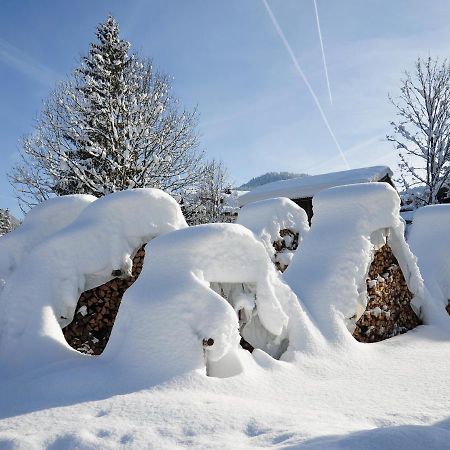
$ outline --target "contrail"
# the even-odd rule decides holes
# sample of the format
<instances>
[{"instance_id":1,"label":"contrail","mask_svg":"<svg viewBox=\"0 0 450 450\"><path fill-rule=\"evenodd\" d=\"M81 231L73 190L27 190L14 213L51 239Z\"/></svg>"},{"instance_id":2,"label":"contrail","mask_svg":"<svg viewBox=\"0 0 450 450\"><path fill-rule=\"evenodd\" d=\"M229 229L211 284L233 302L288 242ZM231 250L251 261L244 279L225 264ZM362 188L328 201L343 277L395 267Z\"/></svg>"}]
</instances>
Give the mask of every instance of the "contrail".
<instances>
[{"instance_id":1,"label":"contrail","mask_svg":"<svg viewBox=\"0 0 450 450\"><path fill-rule=\"evenodd\" d=\"M324 48L323 43L322 34L321 30L318 10L317 5L317 1L313 0L315 9L316 20L320 43L324 68L327 85L329 96L331 106L333 104L333 100L330 85L327 65Z\"/></svg>"},{"instance_id":2,"label":"contrail","mask_svg":"<svg viewBox=\"0 0 450 450\"><path fill-rule=\"evenodd\" d=\"M351 168L334 133L323 110L319 101L315 93L306 76L300 66L291 47L277 21L269 5L266 0L262 0L268 14L275 28L287 51L297 71L302 79L306 85L318 109L326 127L336 146L339 152L341 157L345 164L347 168Z\"/></svg>"}]
</instances>

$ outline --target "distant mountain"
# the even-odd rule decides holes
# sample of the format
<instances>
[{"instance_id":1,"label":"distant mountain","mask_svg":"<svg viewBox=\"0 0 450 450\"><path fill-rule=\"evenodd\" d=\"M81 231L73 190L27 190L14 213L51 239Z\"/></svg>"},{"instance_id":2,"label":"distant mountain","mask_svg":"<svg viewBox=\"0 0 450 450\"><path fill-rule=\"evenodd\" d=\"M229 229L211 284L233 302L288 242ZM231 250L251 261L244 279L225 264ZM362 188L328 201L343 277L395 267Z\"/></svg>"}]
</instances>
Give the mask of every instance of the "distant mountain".
<instances>
[{"instance_id":1,"label":"distant mountain","mask_svg":"<svg viewBox=\"0 0 450 450\"><path fill-rule=\"evenodd\" d=\"M239 190L251 190L259 186L276 181L285 180L293 178L298 178L307 176L309 175L304 173L300 174L287 172L269 172L264 174L257 177L252 178L251 180L237 188Z\"/></svg>"}]
</instances>

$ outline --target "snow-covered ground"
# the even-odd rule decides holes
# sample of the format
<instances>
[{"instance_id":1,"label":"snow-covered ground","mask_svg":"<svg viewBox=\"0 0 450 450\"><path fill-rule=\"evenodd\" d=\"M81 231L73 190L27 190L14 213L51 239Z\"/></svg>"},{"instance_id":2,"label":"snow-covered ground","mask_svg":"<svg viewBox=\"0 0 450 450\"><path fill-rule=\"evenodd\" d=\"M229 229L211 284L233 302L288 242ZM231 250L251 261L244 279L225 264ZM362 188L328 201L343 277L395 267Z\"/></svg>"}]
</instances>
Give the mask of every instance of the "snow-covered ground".
<instances>
[{"instance_id":1,"label":"snow-covered ground","mask_svg":"<svg viewBox=\"0 0 450 450\"><path fill-rule=\"evenodd\" d=\"M13 381L3 382L0 388L0 448L26 449L41 448L63 449L70 448L144 448L167 449L179 447L236 449L274 447L361 449L446 449L450 440L450 385L448 381L450 345L450 334L429 326L423 326L411 332L377 344L360 345L361 349L354 354L335 347L325 348L320 355L303 355L294 363L274 361L260 353L253 357L248 354L246 371L232 378L211 378L197 370L153 386L152 379L129 379L125 366L122 371L113 370L107 363L92 368L80 363L27 373Z\"/></svg>"},{"instance_id":2,"label":"snow-covered ground","mask_svg":"<svg viewBox=\"0 0 450 450\"><path fill-rule=\"evenodd\" d=\"M29 254L23 251L16 267L11 267L0 295L0 449L91 449L144 448L167 449L187 447L217 449L275 448L354 449L449 449L450 435L450 322L442 298L434 299L427 283L445 283L445 277L430 279L430 260L419 257L419 265L425 275L425 284L404 238L397 194L388 185L376 183L333 188L314 197L315 215L309 232L305 227L300 246L284 276L278 273L271 261L263 234L232 224L216 224L187 228L176 201L159 191L147 189L116 193L84 206L67 226L39 239L33 238ZM415 307L426 323L405 334L375 344L362 344L350 337L348 318L365 302L364 279L373 250L388 238L414 296ZM67 346L60 328L75 310L77 297L83 290L110 279L116 270L129 274L132 252L148 240L143 272L124 296L106 352L97 357L81 354ZM417 249L424 249L426 221L417 213L419 228L410 235L417 236ZM251 353L239 347L239 332L256 349ZM268 231L282 215L268 222L264 210L264 222L259 229ZM290 226L306 223L300 213ZM448 255L443 249L438 259L444 265ZM439 233L446 237L450 227L439 227ZM247 220L255 225L256 215Z\"/></svg>"}]
</instances>

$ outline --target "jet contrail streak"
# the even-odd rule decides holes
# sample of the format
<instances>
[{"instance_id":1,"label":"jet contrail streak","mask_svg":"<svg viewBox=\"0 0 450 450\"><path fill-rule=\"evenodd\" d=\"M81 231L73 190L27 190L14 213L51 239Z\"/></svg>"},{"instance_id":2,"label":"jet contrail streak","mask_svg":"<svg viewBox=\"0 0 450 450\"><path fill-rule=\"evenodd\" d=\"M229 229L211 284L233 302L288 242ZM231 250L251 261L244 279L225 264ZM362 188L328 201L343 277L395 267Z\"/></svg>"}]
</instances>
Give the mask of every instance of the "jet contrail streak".
<instances>
[{"instance_id":1,"label":"jet contrail streak","mask_svg":"<svg viewBox=\"0 0 450 450\"><path fill-rule=\"evenodd\" d=\"M275 28L287 51L297 71L302 79L306 85L318 109L326 127L336 146L339 152L341 157L345 164L347 168L351 168L334 133L323 110L319 101L315 93L306 76L300 66L291 47L278 23L278 22L266 0L262 0L268 14Z\"/></svg>"},{"instance_id":2,"label":"jet contrail streak","mask_svg":"<svg viewBox=\"0 0 450 450\"><path fill-rule=\"evenodd\" d=\"M331 104L333 104L333 100L331 91L327 65L324 48L323 43L322 34L320 24L318 9L316 0L313 0L315 9L316 20L319 37L322 55L322 57L324 68L327 86L329 95L330 103Z\"/></svg>"}]
</instances>

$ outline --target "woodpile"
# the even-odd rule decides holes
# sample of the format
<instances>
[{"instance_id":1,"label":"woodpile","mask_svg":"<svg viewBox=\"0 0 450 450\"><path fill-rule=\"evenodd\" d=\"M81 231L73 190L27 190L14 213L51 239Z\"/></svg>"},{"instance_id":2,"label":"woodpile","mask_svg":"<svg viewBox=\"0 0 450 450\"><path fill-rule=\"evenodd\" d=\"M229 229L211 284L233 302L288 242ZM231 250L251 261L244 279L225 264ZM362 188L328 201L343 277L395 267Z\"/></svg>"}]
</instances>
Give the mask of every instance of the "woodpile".
<instances>
[{"instance_id":1,"label":"woodpile","mask_svg":"<svg viewBox=\"0 0 450 450\"><path fill-rule=\"evenodd\" d=\"M408 288L404 276L390 247L386 244L376 252L368 274L367 283L368 303L365 311L356 324L356 328L353 335L359 342L377 342L406 332L422 324L410 304L413 295Z\"/></svg>"},{"instance_id":2,"label":"woodpile","mask_svg":"<svg viewBox=\"0 0 450 450\"><path fill-rule=\"evenodd\" d=\"M137 279L142 269L145 253L145 245L138 250L133 259L133 263L132 276L125 278L115 278L108 282L102 285L82 293L78 301L75 314L72 322L63 329L64 336L69 345L80 352L95 355L101 354L105 348L110 336L121 301L124 293ZM120 275L118 271L112 275Z\"/></svg>"},{"instance_id":3,"label":"woodpile","mask_svg":"<svg viewBox=\"0 0 450 450\"><path fill-rule=\"evenodd\" d=\"M274 263L276 267L279 271L284 272L288 266L292 257L293 252L297 249L298 245L299 237L299 233L294 232L288 229L281 229L280 232L280 238L272 243L275 250Z\"/></svg>"}]
</instances>

